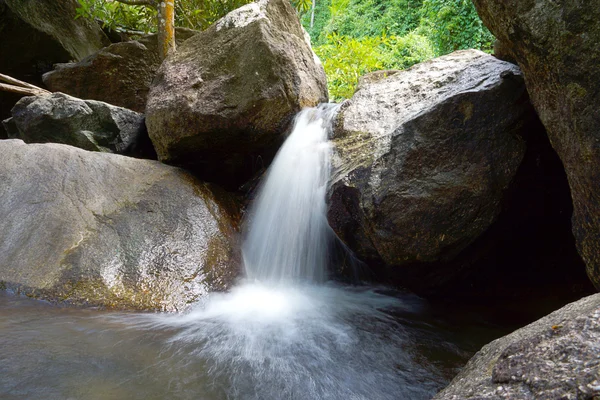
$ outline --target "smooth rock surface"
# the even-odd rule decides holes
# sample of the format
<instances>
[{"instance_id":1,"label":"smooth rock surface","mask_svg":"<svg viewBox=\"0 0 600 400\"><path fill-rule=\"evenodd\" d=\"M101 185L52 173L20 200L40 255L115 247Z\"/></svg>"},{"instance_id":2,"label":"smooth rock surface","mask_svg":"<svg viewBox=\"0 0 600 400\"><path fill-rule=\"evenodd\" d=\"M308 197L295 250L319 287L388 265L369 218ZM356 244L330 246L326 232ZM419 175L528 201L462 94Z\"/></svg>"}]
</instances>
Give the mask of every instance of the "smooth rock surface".
<instances>
[{"instance_id":1,"label":"smooth rock surface","mask_svg":"<svg viewBox=\"0 0 600 400\"><path fill-rule=\"evenodd\" d=\"M262 0L247 5L231 12L208 29L191 38L179 47L177 52L169 56L162 65L150 90L147 109L147 123L150 135L161 161L192 169L202 177L235 186L244 182L252 175L252 166L261 160L267 164L279 144L292 119L301 108L327 101L326 77L322 66L310 48L296 12L287 0Z\"/></svg>"},{"instance_id":2,"label":"smooth rock surface","mask_svg":"<svg viewBox=\"0 0 600 400\"><path fill-rule=\"evenodd\" d=\"M215 188L199 182L182 170L149 160L140 160L111 154L88 152L68 146L55 144L26 144L19 140L0 140L0 192L2 196L0 207L0 281L3 287L32 296L54 301L117 308L181 310L210 290L225 289L238 272L239 260L234 244L238 217L232 199Z\"/></svg>"},{"instance_id":3,"label":"smooth rock surface","mask_svg":"<svg viewBox=\"0 0 600 400\"><path fill-rule=\"evenodd\" d=\"M332 186L330 197L329 222L339 236L363 261L398 268L403 264L449 260L470 244L487 229L499 213L502 196L522 160L525 146L518 133L529 107L521 73L516 66L475 50L457 52L415 66L405 71L381 72L364 77L354 97L342 106L333 133L334 150Z\"/></svg>"},{"instance_id":4,"label":"smooth rock surface","mask_svg":"<svg viewBox=\"0 0 600 400\"><path fill-rule=\"evenodd\" d=\"M54 93L50 95L25 97L16 104L12 111L12 118L4 122L5 129L9 132L11 138L21 139L28 143L57 143L66 144L91 151L98 151L124 153L142 136L146 134L143 114L102 102L75 98L62 93Z\"/></svg>"},{"instance_id":5,"label":"smooth rock surface","mask_svg":"<svg viewBox=\"0 0 600 400\"><path fill-rule=\"evenodd\" d=\"M76 63L69 63L57 64L54 70L43 75L43 81L49 90L61 92L83 99L97 100L143 113L145 109L149 88L161 63L158 55L157 40L157 34L145 36L138 41L129 41L112 44ZM175 35L178 45L198 32L184 28L177 28Z\"/></svg>"},{"instance_id":6,"label":"smooth rock surface","mask_svg":"<svg viewBox=\"0 0 600 400\"><path fill-rule=\"evenodd\" d=\"M600 131L600 46L600 4L596 2L575 2L543 0L531 1L507 0L473 0L483 21L490 30L511 52L523 71L531 100L548 132L551 143L561 159L567 173L574 205L573 230L579 251L587 265L588 275L596 287L600 289Z\"/></svg>"},{"instance_id":7,"label":"smooth rock surface","mask_svg":"<svg viewBox=\"0 0 600 400\"><path fill-rule=\"evenodd\" d=\"M600 294L596 294L570 304L535 322L485 346L472 358L450 385L433 398L436 400L491 399L517 399L521 400L548 399L596 399L600 397Z\"/></svg>"}]
</instances>

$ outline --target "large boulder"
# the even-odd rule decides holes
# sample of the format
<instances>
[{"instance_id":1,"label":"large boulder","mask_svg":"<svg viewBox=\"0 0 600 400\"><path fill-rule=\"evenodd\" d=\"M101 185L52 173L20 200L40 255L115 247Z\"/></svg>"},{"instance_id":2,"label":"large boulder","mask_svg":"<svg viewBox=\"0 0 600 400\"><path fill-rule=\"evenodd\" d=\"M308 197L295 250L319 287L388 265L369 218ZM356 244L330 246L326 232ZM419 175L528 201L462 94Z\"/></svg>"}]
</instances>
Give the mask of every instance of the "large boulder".
<instances>
[{"instance_id":1,"label":"large boulder","mask_svg":"<svg viewBox=\"0 0 600 400\"><path fill-rule=\"evenodd\" d=\"M570 304L539 320L483 347L469 362L449 386L434 397L435 400L480 400L517 399L521 400L546 399L600 399L600 294L596 294Z\"/></svg>"},{"instance_id":2,"label":"large boulder","mask_svg":"<svg viewBox=\"0 0 600 400\"><path fill-rule=\"evenodd\" d=\"M144 112L148 93L151 84L161 63L158 53L157 34L145 36L138 41L127 41L113 44L76 63L67 63L57 64L54 70L43 75L43 81L49 90L61 92L84 99L98 100L139 112ZM198 32L193 30L177 27L175 35L178 45Z\"/></svg>"},{"instance_id":3,"label":"large boulder","mask_svg":"<svg viewBox=\"0 0 600 400\"><path fill-rule=\"evenodd\" d=\"M188 40L163 63L151 88L147 108L147 126L160 160L192 169L205 178L235 185L244 181L250 176L253 164L261 158L266 163L279 144L294 115L302 108L327 101L326 77L322 66L312 51L296 12L288 0L261 0L233 11L206 30Z\"/></svg>"},{"instance_id":4,"label":"large boulder","mask_svg":"<svg viewBox=\"0 0 600 400\"><path fill-rule=\"evenodd\" d=\"M507 0L474 0L477 10L485 24L512 54L522 69L533 104L547 130L551 143L561 159L567 173L574 205L573 230L579 251L587 265L589 276L596 288L600 290L600 184L600 83L600 45L600 24L600 5L596 2L558 2L549 0L529 1Z\"/></svg>"},{"instance_id":5,"label":"large boulder","mask_svg":"<svg viewBox=\"0 0 600 400\"><path fill-rule=\"evenodd\" d=\"M210 290L225 289L238 272L239 264L236 242L237 211L232 200L215 188L197 181L185 171L153 161L136 159L112 154L90 152L59 144L26 144L19 140L0 140L0 192L2 196L0 207L0 280L2 287L32 296L57 301L117 308L181 310Z\"/></svg>"},{"instance_id":6,"label":"large boulder","mask_svg":"<svg viewBox=\"0 0 600 400\"><path fill-rule=\"evenodd\" d=\"M333 139L334 147L332 187L330 193L329 222L336 233L362 260L374 265L384 265L389 269L400 269L405 265L417 263L420 269L428 269L427 263L450 260L475 240L493 223L499 212L501 200L524 155L525 143L518 134L530 109L521 73L517 66L500 60L476 50L460 51L417 65L406 71L379 72L364 77L352 99L343 104L334 125ZM412 286L407 277L402 284Z\"/></svg>"},{"instance_id":7,"label":"large boulder","mask_svg":"<svg viewBox=\"0 0 600 400\"><path fill-rule=\"evenodd\" d=\"M77 0L0 0L0 55L0 72L37 85L42 85L42 74L52 69L53 64L74 60L78 61L96 52L111 43L97 24L82 18L76 19ZM0 119L6 118L19 97L15 95L0 92Z\"/></svg>"},{"instance_id":8,"label":"large boulder","mask_svg":"<svg viewBox=\"0 0 600 400\"><path fill-rule=\"evenodd\" d=\"M21 139L28 143L58 143L70 145L91 151L99 151L121 153L125 153L129 150L147 135L144 120L144 115L127 109L110 105L99 101L83 100L60 93L54 93L50 95L25 97L20 100L12 110L12 117L4 122L5 129L9 132L10 137ZM148 155L151 159L153 151Z\"/></svg>"}]
</instances>

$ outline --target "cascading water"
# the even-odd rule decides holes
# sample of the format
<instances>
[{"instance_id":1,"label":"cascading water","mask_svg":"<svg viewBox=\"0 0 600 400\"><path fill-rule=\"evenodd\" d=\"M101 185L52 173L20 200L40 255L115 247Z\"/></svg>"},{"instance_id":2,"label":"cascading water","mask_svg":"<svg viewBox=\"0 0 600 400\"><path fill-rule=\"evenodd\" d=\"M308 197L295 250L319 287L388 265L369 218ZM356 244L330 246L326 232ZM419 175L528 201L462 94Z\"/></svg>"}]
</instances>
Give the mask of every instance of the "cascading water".
<instances>
[{"instance_id":1,"label":"cascading water","mask_svg":"<svg viewBox=\"0 0 600 400\"><path fill-rule=\"evenodd\" d=\"M326 202L325 198L330 171L330 146L328 140L328 127L339 106L328 105L302 110L296 118L293 130L281 148L267 174L266 179L250 212L251 217L248 232L242 249L247 278L263 282L293 282L301 280L312 282L323 282L325 278L327 255L327 247L330 233L326 216Z\"/></svg>"},{"instance_id":2,"label":"cascading water","mask_svg":"<svg viewBox=\"0 0 600 400\"><path fill-rule=\"evenodd\" d=\"M243 256L248 279L227 293L213 293L186 313L178 315L158 314L91 314L87 311L65 313L55 308L27 310L29 303L21 308L21 299L15 302L13 314L3 317L0 311L0 343L5 343L0 364L0 397L15 398L75 398L96 399L129 398L133 399L274 400L354 399L363 400L428 399L446 383L465 357L445 341L437 321L434 328L422 318L424 304L419 298L405 294L385 295L374 289L350 287L326 282L327 244L333 234L327 224L325 198L329 175L329 147L326 131L337 108L327 105L302 111L296 119L294 129L276 156L249 216L247 236L243 245ZM438 365L449 359L460 360L445 369ZM0 305L8 302L0 296Z\"/></svg>"}]
</instances>

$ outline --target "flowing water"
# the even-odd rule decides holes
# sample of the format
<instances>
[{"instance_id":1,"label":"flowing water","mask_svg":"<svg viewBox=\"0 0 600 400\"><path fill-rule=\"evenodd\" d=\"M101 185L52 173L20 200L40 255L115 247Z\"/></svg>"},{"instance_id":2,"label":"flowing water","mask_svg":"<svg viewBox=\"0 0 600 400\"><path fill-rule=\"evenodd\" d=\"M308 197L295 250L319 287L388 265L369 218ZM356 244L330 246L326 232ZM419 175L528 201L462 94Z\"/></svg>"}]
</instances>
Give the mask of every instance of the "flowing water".
<instances>
[{"instance_id":1,"label":"flowing water","mask_svg":"<svg viewBox=\"0 0 600 400\"><path fill-rule=\"evenodd\" d=\"M307 399L427 399L445 385L476 349L499 332L480 322L461 323L460 328L451 321L452 313L438 311L416 296L383 288L353 287L326 282L327 246L332 239L325 215L330 150L327 140L327 126L336 109L324 106L302 112L296 120L295 128L277 155L249 215L248 227L242 253L248 277L229 293L213 294L184 314L122 313L65 308L7 294L0 294L0 399L255 399L260 400Z\"/></svg>"}]
</instances>

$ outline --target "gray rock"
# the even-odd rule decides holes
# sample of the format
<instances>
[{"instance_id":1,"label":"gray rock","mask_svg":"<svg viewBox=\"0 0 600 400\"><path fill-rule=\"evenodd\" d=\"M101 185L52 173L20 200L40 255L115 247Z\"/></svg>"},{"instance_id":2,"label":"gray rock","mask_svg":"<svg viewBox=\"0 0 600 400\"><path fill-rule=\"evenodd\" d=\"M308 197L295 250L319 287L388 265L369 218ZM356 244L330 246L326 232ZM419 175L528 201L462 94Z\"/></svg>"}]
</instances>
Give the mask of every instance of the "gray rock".
<instances>
[{"instance_id":1,"label":"gray rock","mask_svg":"<svg viewBox=\"0 0 600 400\"><path fill-rule=\"evenodd\" d=\"M435 400L496 399L600 399L600 293L570 304L539 320L483 347L469 362L449 386L435 396Z\"/></svg>"},{"instance_id":2,"label":"gray rock","mask_svg":"<svg viewBox=\"0 0 600 400\"><path fill-rule=\"evenodd\" d=\"M192 169L206 178L222 181L244 181L249 168L245 162L250 158L267 158L265 154L275 151L293 117L301 108L327 101L326 77L322 66L310 48L295 10L287 0L261 0L235 10L204 31L188 40L163 63L151 88L147 108L147 123L150 137L155 145L160 160Z\"/></svg>"},{"instance_id":3,"label":"gray rock","mask_svg":"<svg viewBox=\"0 0 600 400\"><path fill-rule=\"evenodd\" d=\"M505 1L485 0L474 0L477 10L485 24L512 54L522 69L531 99L547 131L552 145L563 162L569 181L574 208L573 217L573 231L579 251L587 266L588 276L600 291L600 132L600 62L600 23L600 4L596 2L538 0L534 1L509 0Z\"/></svg>"},{"instance_id":4,"label":"gray rock","mask_svg":"<svg viewBox=\"0 0 600 400\"><path fill-rule=\"evenodd\" d=\"M415 66L408 70L381 72L364 77L351 100L343 104L335 124L333 136L334 148L332 188L330 192L329 222L341 239L364 261L387 265L389 269L401 269L403 265L430 262L451 259L487 229L499 213L502 196L522 160L525 146L518 133L528 108L526 91L518 67L476 50L460 51Z\"/></svg>"},{"instance_id":5,"label":"gray rock","mask_svg":"<svg viewBox=\"0 0 600 400\"><path fill-rule=\"evenodd\" d=\"M60 93L54 93L46 96L34 96L22 98L15 106L12 111L13 116L9 121L4 121L5 129L9 132L11 137L21 139L28 143L60 143L70 145L91 151L99 151L123 153L145 131L144 116L133 111L101 102L89 100L83 100Z\"/></svg>"},{"instance_id":6,"label":"gray rock","mask_svg":"<svg viewBox=\"0 0 600 400\"><path fill-rule=\"evenodd\" d=\"M54 70L43 75L43 80L46 86L52 91L62 92L79 98L96 100L144 113L148 92L151 84L161 63L158 55L157 40L157 34L145 36L138 41L130 41L113 44L76 63L69 63L57 64ZM183 28L176 28L176 34L177 44L181 43L198 32Z\"/></svg>"},{"instance_id":7,"label":"gray rock","mask_svg":"<svg viewBox=\"0 0 600 400\"><path fill-rule=\"evenodd\" d=\"M0 72L36 85L42 85L42 74L52 69L53 64L67 62L73 60L79 61L111 43L97 24L82 18L75 19L78 0L0 0ZM0 91L0 119L8 118L11 107L18 101L19 96Z\"/></svg>"},{"instance_id":8,"label":"gray rock","mask_svg":"<svg viewBox=\"0 0 600 400\"><path fill-rule=\"evenodd\" d=\"M181 310L207 292L226 288L238 272L239 260L234 243L236 236L237 212L232 199L215 188L197 181L184 171L149 160L139 160L112 154L88 152L73 147L55 144L25 144L19 140L0 140L0 192L2 196L0 207L0 281L3 287L48 300L116 308Z\"/></svg>"}]
</instances>

